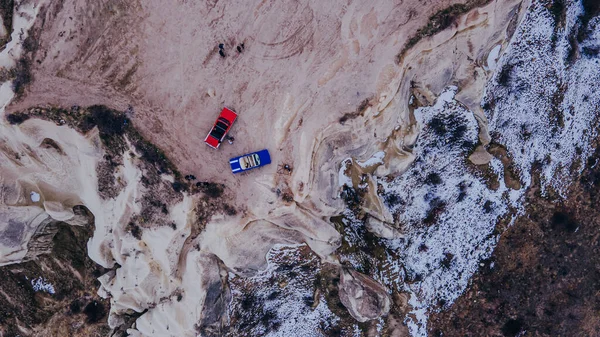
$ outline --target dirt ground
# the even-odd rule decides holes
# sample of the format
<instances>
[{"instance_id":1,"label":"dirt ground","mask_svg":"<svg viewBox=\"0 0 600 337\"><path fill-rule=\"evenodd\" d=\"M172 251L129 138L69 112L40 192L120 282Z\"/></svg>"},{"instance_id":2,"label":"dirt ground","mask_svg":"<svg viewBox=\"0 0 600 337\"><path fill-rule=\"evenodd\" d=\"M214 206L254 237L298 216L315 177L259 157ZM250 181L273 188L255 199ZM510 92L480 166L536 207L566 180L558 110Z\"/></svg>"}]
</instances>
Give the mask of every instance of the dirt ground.
<instances>
[{"instance_id":1,"label":"dirt ground","mask_svg":"<svg viewBox=\"0 0 600 337\"><path fill-rule=\"evenodd\" d=\"M88 223L83 227L70 225L56 221L50 224L46 230L54 236L49 243L49 253L27 262L0 267L0 275L2 282L0 301L0 336L63 336L67 335L104 336L112 332L105 321L110 307L109 301L101 298L96 293L98 285L97 277L107 271L90 260L87 254L86 244L93 231L93 223ZM37 284L51 284L53 288L42 291L36 288Z\"/></svg>"}]
</instances>

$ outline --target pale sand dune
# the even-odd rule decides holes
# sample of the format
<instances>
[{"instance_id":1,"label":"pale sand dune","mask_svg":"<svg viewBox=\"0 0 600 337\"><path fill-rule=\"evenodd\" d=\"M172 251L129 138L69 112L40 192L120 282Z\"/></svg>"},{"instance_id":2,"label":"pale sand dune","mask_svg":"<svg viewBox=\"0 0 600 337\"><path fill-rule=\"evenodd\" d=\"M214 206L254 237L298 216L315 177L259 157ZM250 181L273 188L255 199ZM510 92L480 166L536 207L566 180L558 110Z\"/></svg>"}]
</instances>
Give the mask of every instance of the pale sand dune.
<instances>
[{"instance_id":1,"label":"pale sand dune","mask_svg":"<svg viewBox=\"0 0 600 337\"><path fill-rule=\"evenodd\" d=\"M33 70L35 78L23 98L10 104L6 113L46 104L62 106L102 104L123 111L130 103L134 108L133 123L154 143L164 150L184 174L193 174L201 181L223 182L235 207L244 211L235 216L215 216L198 237L191 237L196 197L188 196L169 205L168 215L176 228L157 224L142 229L140 241L125 228L133 215L140 212L140 200L149 192L139 181L144 173L138 157L125 154L118 175L123 187L117 197L104 201L97 193L96 163L104 157L96 131L83 136L73 130L44 121L30 120L16 127L1 121L3 189L8 191L1 207L32 229L12 246L2 250L2 263L16 262L25 255L26 242L41 215L69 221L73 205L84 204L95 216L96 233L87 246L91 259L109 269L117 262L121 268L101 277L101 294L112 298L110 326L120 325L122 313L147 310L135 327L143 335L194 335L194 326L204 318L207 286L219 283L226 270L248 276L266 266L265 255L273 245L307 243L321 258L335 263L334 252L340 244L340 236L328 219L344 210L338 179L342 160L354 157L352 184L357 185L360 174L397 175L405 171L415 158L406 148L414 144L419 133L408 102L413 94L419 105L430 104L449 84L460 84L457 99L477 113L483 87L490 75L483 67L490 48L507 42L505 32L512 15L517 15L519 1L495 2L461 17L458 24L411 48L398 66L393 60L411 34L425 24L430 14L456 1L423 4L419 1L346 4L315 1L182 3L167 5L162 1L86 4L73 0L59 8L52 4L40 12L47 20L39 38L41 44ZM231 132L236 138L234 145L224 144L217 152L203 144L204 137L222 106L234 108L240 115ZM251 172L234 176L229 172L227 158L263 148L270 150L274 164ZM376 219L370 222L371 230L386 238L401 236L387 224L393 221L376 196L370 196L365 208ZM56 141L63 153L39 146L46 137ZM217 53L217 43L225 43L228 56L222 60ZM41 201L35 204L29 197L31 190L41 195ZM481 114L482 139L486 139L485 118ZM291 193L293 202L282 200L280 193ZM367 164L370 158L383 151L384 157ZM239 54L234 48L244 41L245 50ZM3 84L6 102L13 97ZM291 174L282 170L284 163L292 167ZM340 123L345 113L353 116ZM19 152L20 160L8 159ZM356 110L365 100L364 111Z\"/></svg>"}]
</instances>

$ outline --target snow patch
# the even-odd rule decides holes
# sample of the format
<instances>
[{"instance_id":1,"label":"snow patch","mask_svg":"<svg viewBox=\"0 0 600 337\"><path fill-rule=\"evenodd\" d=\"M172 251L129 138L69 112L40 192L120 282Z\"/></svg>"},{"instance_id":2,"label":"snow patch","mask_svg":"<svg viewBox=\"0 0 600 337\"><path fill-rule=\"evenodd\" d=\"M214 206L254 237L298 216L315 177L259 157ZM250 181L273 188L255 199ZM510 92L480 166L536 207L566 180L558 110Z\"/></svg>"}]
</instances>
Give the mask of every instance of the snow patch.
<instances>
[{"instance_id":1,"label":"snow patch","mask_svg":"<svg viewBox=\"0 0 600 337\"><path fill-rule=\"evenodd\" d=\"M30 191L30 199L34 202L39 202L40 200L40 194L36 192L32 191L31 193Z\"/></svg>"},{"instance_id":2,"label":"snow patch","mask_svg":"<svg viewBox=\"0 0 600 337\"><path fill-rule=\"evenodd\" d=\"M309 303L313 298L315 276L319 271L318 258L311 254L307 256L302 250L309 251L307 245L286 245L276 244L267 255L267 268L251 278L230 280L233 302L231 306L238 319L245 322L234 328L243 329L244 334L276 337L299 336L324 336L323 331L339 322L339 318L330 311L324 297L320 295L318 304L312 308Z\"/></svg>"},{"instance_id":3,"label":"snow patch","mask_svg":"<svg viewBox=\"0 0 600 337\"><path fill-rule=\"evenodd\" d=\"M34 291L39 292L37 291L42 291L50 294L54 294L55 292L54 286L44 278L40 276L40 277L33 279L30 281Z\"/></svg>"},{"instance_id":4,"label":"snow patch","mask_svg":"<svg viewBox=\"0 0 600 337\"><path fill-rule=\"evenodd\" d=\"M497 63L501 49L502 46L499 44L494 47L490 52L487 58L487 70L495 70L497 66Z\"/></svg>"},{"instance_id":5,"label":"snow patch","mask_svg":"<svg viewBox=\"0 0 600 337\"><path fill-rule=\"evenodd\" d=\"M352 163L352 158L348 158L343 161L342 162L339 172L338 177L338 181L339 187L343 187L344 185L349 187L353 186L351 177L349 177L345 172L349 169L348 168Z\"/></svg>"}]
</instances>

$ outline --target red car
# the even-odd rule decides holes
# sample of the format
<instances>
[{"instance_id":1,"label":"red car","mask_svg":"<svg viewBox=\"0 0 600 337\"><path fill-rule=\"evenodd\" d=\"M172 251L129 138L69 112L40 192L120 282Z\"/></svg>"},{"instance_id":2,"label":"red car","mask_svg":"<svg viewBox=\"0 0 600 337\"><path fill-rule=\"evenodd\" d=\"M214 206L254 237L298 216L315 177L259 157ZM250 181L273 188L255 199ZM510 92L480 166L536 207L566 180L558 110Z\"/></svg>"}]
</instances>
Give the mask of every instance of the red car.
<instances>
[{"instance_id":1,"label":"red car","mask_svg":"<svg viewBox=\"0 0 600 337\"><path fill-rule=\"evenodd\" d=\"M214 148L217 149L225 137L227 133L230 129L233 123L237 119L237 114L233 111L227 108L223 108L213 127L210 132L205 139L205 143Z\"/></svg>"}]
</instances>

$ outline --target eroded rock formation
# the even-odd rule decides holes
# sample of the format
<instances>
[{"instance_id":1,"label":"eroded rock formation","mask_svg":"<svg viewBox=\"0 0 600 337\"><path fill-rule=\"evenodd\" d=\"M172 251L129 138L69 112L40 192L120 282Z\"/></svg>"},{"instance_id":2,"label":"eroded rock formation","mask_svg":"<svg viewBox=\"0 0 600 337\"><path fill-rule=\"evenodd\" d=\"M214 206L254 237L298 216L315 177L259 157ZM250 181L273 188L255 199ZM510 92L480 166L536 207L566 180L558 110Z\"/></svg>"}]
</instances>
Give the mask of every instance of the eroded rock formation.
<instances>
[{"instance_id":1,"label":"eroded rock formation","mask_svg":"<svg viewBox=\"0 0 600 337\"><path fill-rule=\"evenodd\" d=\"M365 275L348 268L342 268L339 287L339 295L341 301L353 317L360 322L376 319L387 314L390 309L390 299L387 289L373 279Z\"/></svg>"}]
</instances>

